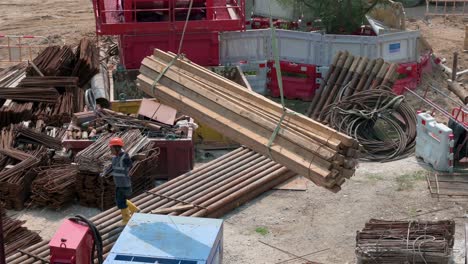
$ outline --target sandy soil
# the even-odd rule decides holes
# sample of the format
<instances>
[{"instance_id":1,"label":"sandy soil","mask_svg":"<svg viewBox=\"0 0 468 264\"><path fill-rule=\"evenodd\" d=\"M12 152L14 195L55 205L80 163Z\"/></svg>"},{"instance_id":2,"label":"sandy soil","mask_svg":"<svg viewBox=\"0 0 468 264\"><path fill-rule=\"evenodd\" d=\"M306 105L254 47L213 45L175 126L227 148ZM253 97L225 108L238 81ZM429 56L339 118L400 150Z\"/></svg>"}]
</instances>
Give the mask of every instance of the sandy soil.
<instances>
[{"instance_id":1,"label":"sandy soil","mask_svg":"<svg viewBox=\"0 0 468 264\"><path fill-rule=\"evenodd\" d=\"M413 175L421 175L422 168L414 158L383 164L375 163L362 163L355 177L346 184L341 192L334 194L310 184L307 192L283 191L272 191L238 209L225 217L224 256L225 263L278 263L293 258L291 254L304 255L321 250L326 250L305 258L322 263L355 263L355 232L363 227L365 222L371 218L398 219L455 219L457 223L457 238L456 249L457 263L462 263L464 253L463 244L463 225L466 220L462 218L468 205L467 200L438 200L430 197L424 179ZM94 36L94 19L90 0L61 1L55 0L6 1L0 0L0 33L20 35L25 34L42 35L50 38L56 43L76 44L82 36ZM429 23L418 20L409 23L411 28L419 28L438 56L447 58L450 66L452 52L456 50L461 51L463 43L463 23L459 20L432 19ZM28 221L26 226L39 231L45 240L52 236L63 218L83 213L87 217L97 214L96 210L73 205L60 211L53 211L45 209L34 209L8 213ZM461 53L460 67L468 67L468 56ZM443 82L439 74L427 77L429 82ZM263 244L259 241L292 253L288 254ZM415 14L421 14L421 6L411 11ZM293 260L286 263L305 263L304 260ZM429 212L438 209L445 209L434 213ZM450 103L446 102L446 107L450 108ZM260 230L267 234L259 234Z\"/></svg>"}]
</instances>

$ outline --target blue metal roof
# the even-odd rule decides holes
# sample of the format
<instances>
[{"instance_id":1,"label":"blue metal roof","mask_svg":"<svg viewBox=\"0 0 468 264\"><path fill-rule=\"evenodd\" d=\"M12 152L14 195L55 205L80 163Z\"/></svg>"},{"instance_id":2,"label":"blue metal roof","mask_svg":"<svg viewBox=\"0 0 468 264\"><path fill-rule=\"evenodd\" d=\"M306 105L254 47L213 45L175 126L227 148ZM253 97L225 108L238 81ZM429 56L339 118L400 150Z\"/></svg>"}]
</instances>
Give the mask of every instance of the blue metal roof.
<instances>
[{"instance_id":1,"label":"blue metal roof","mask_svg":"<svg viewBox=\"0 0 468 264\"><path fill-rule=\"evenodd\" d=\"M217 241L222 235L222 229L223 221L218 219L187 217L147 214L134 214L115 244L107 258L105 263L147 263L182 264L194 264L203 263L207 261Z\"/></svg>"}]
</instances>

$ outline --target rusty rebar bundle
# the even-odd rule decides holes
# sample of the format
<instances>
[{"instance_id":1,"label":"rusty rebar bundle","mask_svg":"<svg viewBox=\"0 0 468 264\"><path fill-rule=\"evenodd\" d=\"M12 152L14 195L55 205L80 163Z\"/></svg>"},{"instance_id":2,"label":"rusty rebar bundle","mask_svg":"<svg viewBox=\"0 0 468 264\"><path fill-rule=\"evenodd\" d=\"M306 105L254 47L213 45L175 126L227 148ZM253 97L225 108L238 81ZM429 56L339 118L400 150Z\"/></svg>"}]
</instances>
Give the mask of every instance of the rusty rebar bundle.
<instances>
[{"instance_id":1,"label":"rusty rebar bundle","mask_svg":"<svg viewBox=\"0 0 468 264\"><path fill-rule=\"evenodd\" d=\"M77 166L71 165L57 165L59 166L45 167L41 167L37 168L38 174L37 176L31 185L31 190L32 194L31 197L33 205L48 207L56 209L62 208L65 205L73 201L76 195L75 190L76 178L78 171Z\"/></svg>"},{"instance_id":2,"label":"rusty rebar bundle","mask_svg":"<svg viewBox=\"0 0 468 264\"><path fill-rule=\"evenodd\" d=\"M137 206L142 209L142 213L150 213L152 210L190 204L195 206L190 209L171 214L176 215L207 217L219 217L265 192L277 185L295 176L293 172L263 156L245 148L240 148L196 169L159 186L132 199ZM105 256L109 252L122 230L119 226L121 221L120 212L114 207L89 219L97 225L102 237ZM43 258L49 258L49 250L48 245L45 240L24 250ZM23 253L19 252L6 259L9 264L24 264L39 263L37 260Z\"/></svg>"},{"instance_id":3,"label":"rusty rebar bundle","mask_svg":"<svg viewBox=\"0 0 468 264\"><path fill-rule=\"evenodd\" d=\"M370 263L413 263L417 264L432 263L449 263L452 256L454 242L455 228L455 223L453 220L429 222L430 221L390 221L371 219L365 226L363 230L357 232L356 241L356 255L362 264Z\"/></svg>"},{"instance_id":4,"label":"rusty rebar bundle","mask_svg":"<svg viewBox=\"0 0 468 264\"><path fill-rule=\"evenodd\" d=\"M33 232L22 226L26 221L15 220L6 216L2 216L2 225L4 238L5 248L5 254L8 256L20 249L36 244L42 240L40 236L35 232Z\"/></svg>"},{"instance_id":5,"label":"rusty rebar bundle","mask_svg":"<svg viewBox=\"0 0 468 264\"><path fill-rule=\"evenodd\" d=\"M76 184L80 205L90 207L98 208L101 210L107 210L115 205L115 185L111 175L100 177L98 173L92 173L80 172L77 176L77 180ZM142 160L135 161L132 168L129 173L132 184L132 197L138 195L154 186L155 176L150 172L156 168L158 161L159 149L152 149L150 143L142 153L146 153L145 158Z\"/></svg>"},{"instance_id":6,"label":"rusty rebar bundle","mask_svg":"<svg viewBox=\"0 0 468 264\"><path fill-rule=\"evenodd\" d=\"M77 60L72 73L72 76L75 76L79 77L79 86L82 87L91 80L93 76L99 72L99 54L98 49L96 43L91 40L87 38L83 38L80 42L76 52L76 60Z\"/></svg>"},{"instance_id":7,"label":"rusty rebar bundle","mask_svg":"<svg viewBox=\"0 0 468 264\"><path fill-rule=\"evenodd\" d=\"M48 47L37 56L33 61L33 62L41 72L46 76L67 76L71 75L74 63L76 59L75 54L70 46L66 45L62 47L58 46L52 46ZM31 66L27 70L27 76L39 76L38 72Z\"/></svg>"}]
</instances>

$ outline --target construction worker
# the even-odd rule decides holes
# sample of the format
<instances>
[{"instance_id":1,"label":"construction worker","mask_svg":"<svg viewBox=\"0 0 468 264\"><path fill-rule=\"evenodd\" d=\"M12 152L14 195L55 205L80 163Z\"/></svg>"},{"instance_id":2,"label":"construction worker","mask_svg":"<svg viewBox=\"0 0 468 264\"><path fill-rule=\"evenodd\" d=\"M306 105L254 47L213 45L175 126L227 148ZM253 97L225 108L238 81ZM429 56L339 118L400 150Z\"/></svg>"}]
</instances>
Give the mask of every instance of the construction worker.
<instances>
[{"instance_id":1,"label":"construction worker","mask_svg":"<svg viewBox=\"0 0 468 264\"><path fill-rule=\"evenodd\" d=\"M111 152L114 156L112 159L112 164L104 170L104 172L100 175L103 177L109 173L111 173L116 187L115 192L116 206L121 210L122 220L122 224L125 225L127 224L131 216L134 212L138 212L140 210L135 205L128 200L132 193L131 180L129 174L131 168L133 163L129 155L123 150L124 144L122 138L115 137L110 140L109 145Z\"/></svg>"}]
</instances>

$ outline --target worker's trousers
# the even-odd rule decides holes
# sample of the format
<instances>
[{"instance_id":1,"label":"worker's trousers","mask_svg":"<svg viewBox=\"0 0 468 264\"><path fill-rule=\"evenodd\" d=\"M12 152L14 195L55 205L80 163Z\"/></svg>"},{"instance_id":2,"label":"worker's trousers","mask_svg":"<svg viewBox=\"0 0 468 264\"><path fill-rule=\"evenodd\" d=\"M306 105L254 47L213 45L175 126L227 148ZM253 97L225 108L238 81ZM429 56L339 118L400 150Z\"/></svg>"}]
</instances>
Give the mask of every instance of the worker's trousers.
<instances>
[{"instance_id":1,"label":"worker's trousers","mask_svg":"<svg viewBox=\"0 0 468 264\"><path fill-rule=\"evenodd\" d=\"M115 192L115 194L116 204L119 209L123 209L127 208L127 205L126 200L131 196L132 192L132 188L130 187L116 187Z\"/></svg>"}]
</instances>

